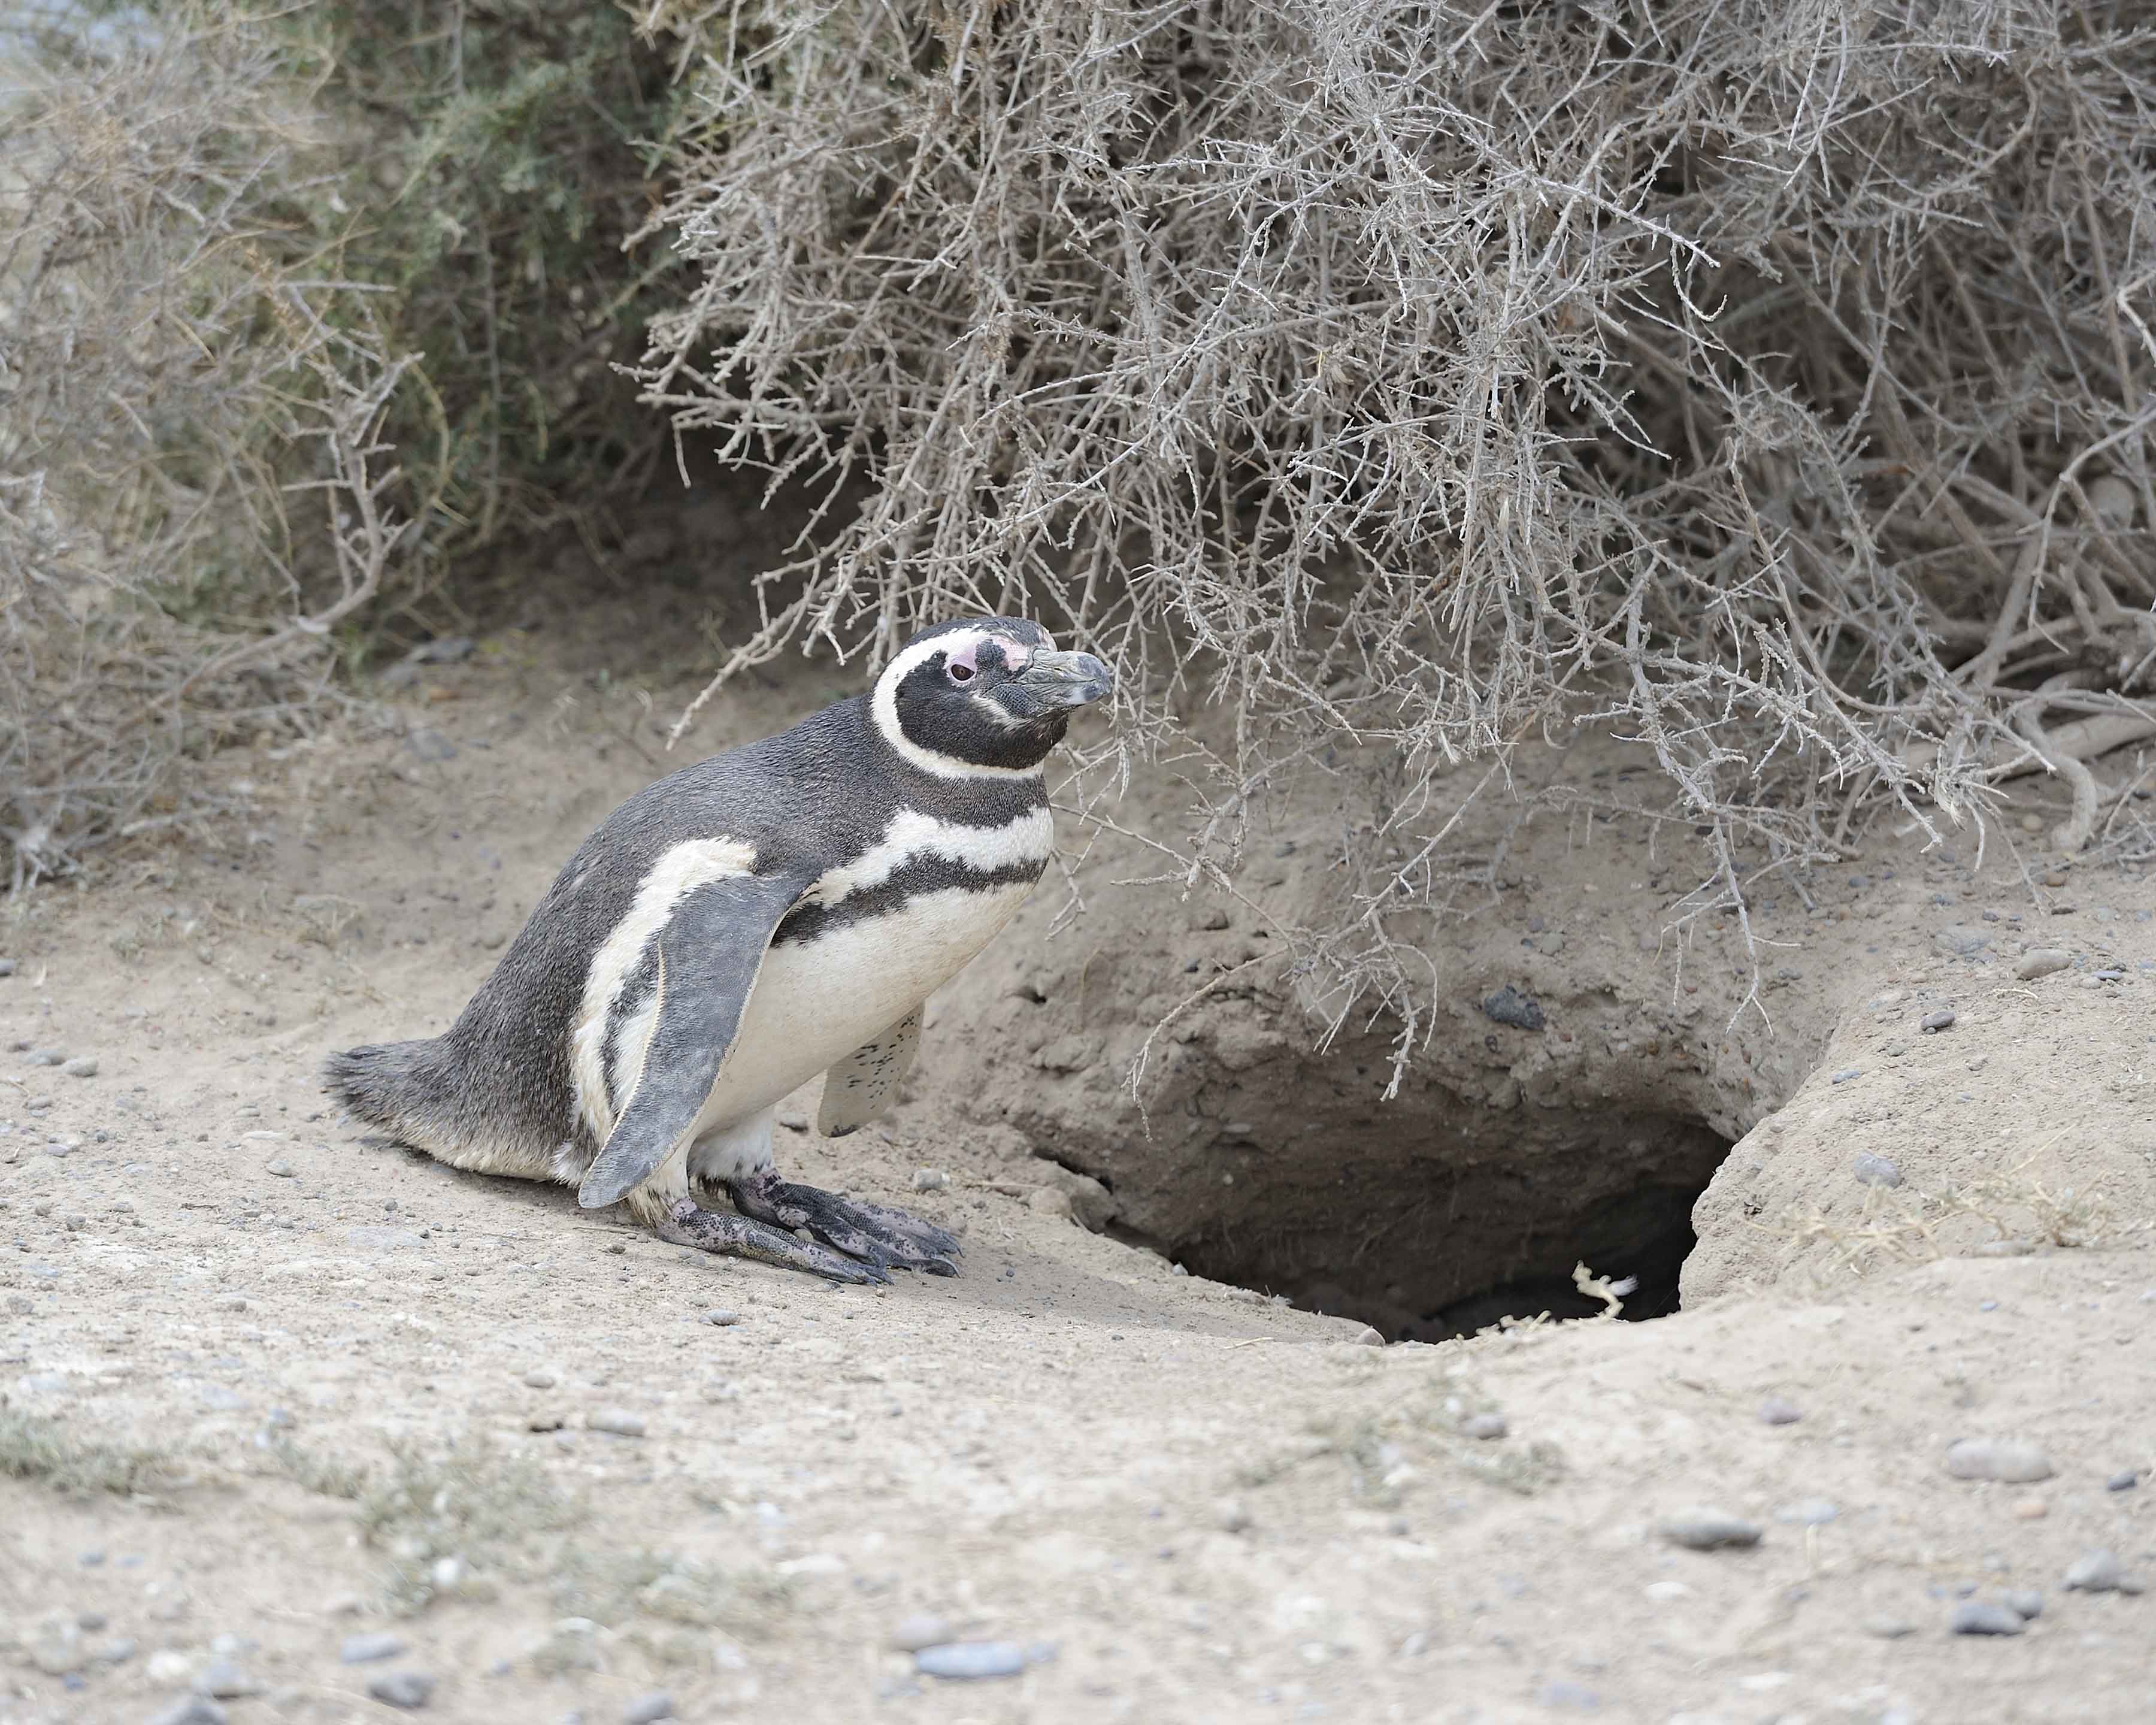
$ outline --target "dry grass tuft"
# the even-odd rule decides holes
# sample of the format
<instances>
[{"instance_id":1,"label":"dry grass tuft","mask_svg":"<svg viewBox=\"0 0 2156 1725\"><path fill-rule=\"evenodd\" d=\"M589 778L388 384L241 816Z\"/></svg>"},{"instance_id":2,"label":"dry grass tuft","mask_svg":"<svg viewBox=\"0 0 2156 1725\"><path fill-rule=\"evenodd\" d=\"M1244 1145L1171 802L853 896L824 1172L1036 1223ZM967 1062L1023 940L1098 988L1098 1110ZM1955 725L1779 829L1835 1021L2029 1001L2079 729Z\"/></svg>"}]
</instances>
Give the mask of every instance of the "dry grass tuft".
<instances>
[{"instance_id":1,"label":"dry grass tuft","mask_svg":"<svg viewBox=\"0 0 2156 1725\"><path fill-rule=\"evenodd\" d=\"M170 1490L182 1475L181 1461L174 1453L80 1436L63 1422L0 1406L0 1476L42 1483L67 1496L114 1495L138 1497Z\"/></svg>"},{"instance_id":2,"label":"dry grass tuft","mask_svg":"<svg viewBox=\"0 0 2156 1725\"><path fill-rule=\"evenodd\" d=\"M639 21L678 49L705 119L673 152L677 183L660 218L699 275L680 309L657 320L640 381L683 436L850 503L759 588L762 625L732 649L721 679L798 643L886 654L923 619L1025 604L1115 660L1125 676L1111 779L1149 751L1192 780L1204 807L1176 865L1189 880L1230 871L1270 793L1315 773L1338 781L1338 884L1329 918L1281 944L1334 1029L1389 1011L1403 1063L1439 1022L1421 948L1431 920L1488 887L1497 859L1460 855L1455 824L1522 739L1608 725L1651 749L1709 859L1692 912L1743 906L1760 878L1844 855L1884 813L1962 822L1995 776L2034 762L2074 785L2061 849L2086 845L2121 798L2084 763L2103 744L2155 734L2156 176L2143 146L2156 93L2156 29L2123 0L2064 9L1979 0L1496 7L1354 0L703 6L649 0ZM1216 751L1172 721L1196 697L1225 709Z\"/></svg>"}]
</instances>

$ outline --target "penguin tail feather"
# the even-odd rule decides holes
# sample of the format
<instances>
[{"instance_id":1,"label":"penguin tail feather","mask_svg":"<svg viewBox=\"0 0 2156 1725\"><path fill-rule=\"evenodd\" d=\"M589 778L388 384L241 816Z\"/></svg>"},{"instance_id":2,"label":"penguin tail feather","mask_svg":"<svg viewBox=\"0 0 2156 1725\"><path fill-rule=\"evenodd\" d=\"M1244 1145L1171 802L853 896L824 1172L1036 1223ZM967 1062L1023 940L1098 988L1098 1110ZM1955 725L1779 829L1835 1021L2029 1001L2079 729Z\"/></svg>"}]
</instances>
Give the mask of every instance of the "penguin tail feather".
<instances>
[{"instance_id":1,"label":"penguin tail feather","mask_svg":"<svg viewBox=\"0 0 2156 1725\"><path fill-rule=\"evenodd\" d=\"M384 1128L407 1142L419 1142L434 1091L427 1079L435 1050L434 1039L363 1046L331 1053L325 1063L323 1075L326 1088L360 1120Z\"/></svg>"}]
</instances>

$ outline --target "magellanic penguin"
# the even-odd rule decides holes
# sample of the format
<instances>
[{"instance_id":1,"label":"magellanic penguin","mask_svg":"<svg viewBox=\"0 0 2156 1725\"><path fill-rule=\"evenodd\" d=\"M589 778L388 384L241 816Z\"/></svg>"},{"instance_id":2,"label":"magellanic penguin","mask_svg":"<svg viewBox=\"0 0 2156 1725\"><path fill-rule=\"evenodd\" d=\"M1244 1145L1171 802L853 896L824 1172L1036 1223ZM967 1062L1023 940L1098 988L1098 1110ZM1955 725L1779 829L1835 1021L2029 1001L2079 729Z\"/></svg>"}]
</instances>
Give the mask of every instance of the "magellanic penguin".
<instances>
[{"instance_id":1,"label":"magellanic penguin","mask_svg":"<svg viewBox=\"0 0 2156 1725\"><path fill-rule=\"evenodd\" d=\"M775 1105L818 1072L827 1072L818 1127L835 1137L870 1121L893 1099L917 1047L921 1004L1004 927L1045 870L1054 841L1043 769L1075 709L1109 692L1111 672L1093 655L1060 650L1031 621L989 617L946 624L918 634L885 667L870 691L828 707L783 733L706 759L644 788L618 808L572 856L493 973L444 1034L333 1054L326 1081L356 1117L456 1168L572 1184L587 1208L619 1200L669 1241L806 1269L842 1281L884 1281L891 1266L953 1274L956 1238L902 1212L782 1181L773 1164ZM700 1199L717 1189L733 1209L709 1209Z\"/></svg>"}]
</instances>

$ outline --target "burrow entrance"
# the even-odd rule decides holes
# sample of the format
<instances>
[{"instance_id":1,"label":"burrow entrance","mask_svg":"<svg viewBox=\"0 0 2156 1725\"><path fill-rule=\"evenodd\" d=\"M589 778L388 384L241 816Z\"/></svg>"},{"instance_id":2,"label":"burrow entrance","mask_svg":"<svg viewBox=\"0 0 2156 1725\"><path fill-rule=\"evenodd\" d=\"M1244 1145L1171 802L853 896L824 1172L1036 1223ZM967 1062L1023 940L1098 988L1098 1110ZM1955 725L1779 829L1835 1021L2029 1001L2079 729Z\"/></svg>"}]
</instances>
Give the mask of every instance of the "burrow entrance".
<instances>
[{"instance_id":1,"label":"burrow entrance","mask_svg":"<svg viewBox=\"0 0 2156 1725\"><path fill-rule=\"evenodd\" d=\"M1368 1322L1389 1340L1437 1341L1468 1334L1507 1317L1588 1317L1606 1308L1574 1285L1575 1264L1614 1281L1633 1279L1620 1316L1642 1321L1677 1310L1679 1271L1695 1243L1691 1211L1732 1145L1699 1121L1661 1115L1481 1109L1457 1103L1442 1111L1379 1111L1348 1132L1307 1122L1290 1143L1269 1147L1257 1134L1209 1147L1217 1208L1201 1231L1164 1248L1194 1272L1286 1298L1296 1307Z\"/></svg>"}]
</instances>

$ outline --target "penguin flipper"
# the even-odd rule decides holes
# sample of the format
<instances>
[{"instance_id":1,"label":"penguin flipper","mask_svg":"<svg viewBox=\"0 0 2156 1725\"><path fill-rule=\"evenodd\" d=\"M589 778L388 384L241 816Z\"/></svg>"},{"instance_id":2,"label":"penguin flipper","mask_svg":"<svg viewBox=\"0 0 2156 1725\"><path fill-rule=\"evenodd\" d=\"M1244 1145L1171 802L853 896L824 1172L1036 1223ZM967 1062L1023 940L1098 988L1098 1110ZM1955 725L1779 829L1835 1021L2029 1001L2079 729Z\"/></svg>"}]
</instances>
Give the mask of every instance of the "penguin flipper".
<instances>
[{"instance_id":1,"label":"penguin flipper","mask_svg":"<svg viewBox=\"0 0 2156 1725\"><path fill-rule=\"evenodd\" d=\"M852 1132L881 1114L890 1104L914 1062L918 1046L923 1008L919 1007L828 1070L817 1116L817 1131L824 1137L835 1137Z\"/></svg>"},{"instance_id":2,"label":"penguin flipper","mask_svg":"<svg viewBox=\"0 0 2156 1725\"><path fill-rule=\"evenodd\" d=\"M812 883L808 880L750 875L728 877L696 888L676 904L658 937L657 1009L636 1086L578 1189L579 1204L588 1209L611 1204L649 1178L692 1128L719 1076L740 1024L774 931Z\"/></svg>"}]
</instances>

